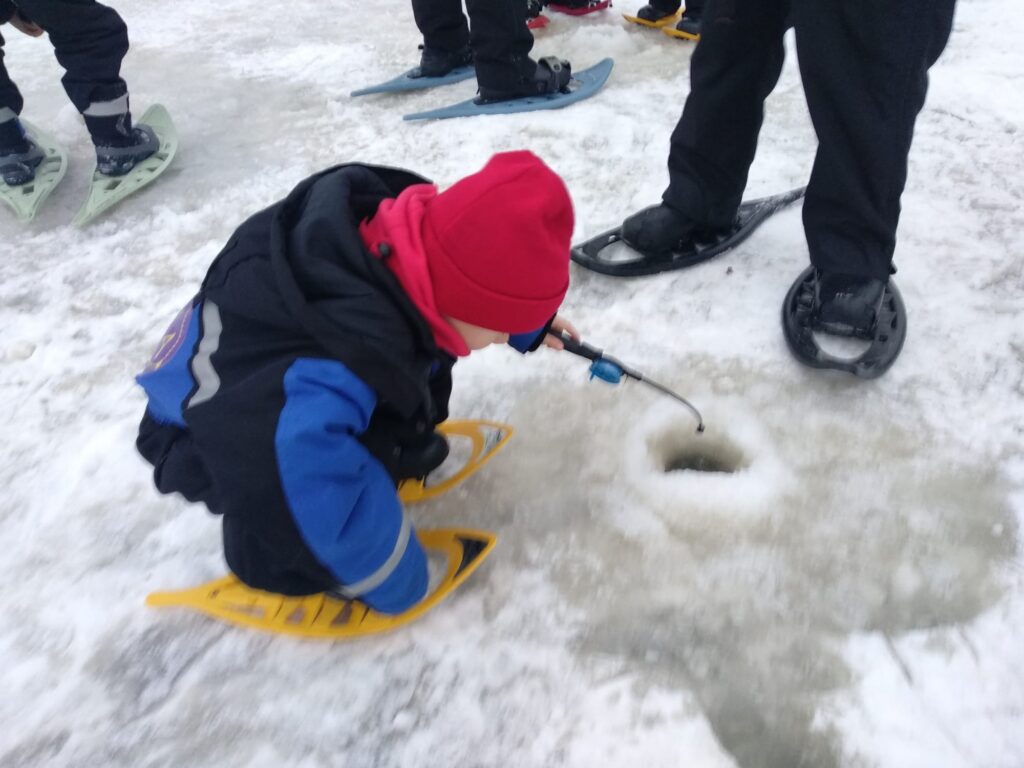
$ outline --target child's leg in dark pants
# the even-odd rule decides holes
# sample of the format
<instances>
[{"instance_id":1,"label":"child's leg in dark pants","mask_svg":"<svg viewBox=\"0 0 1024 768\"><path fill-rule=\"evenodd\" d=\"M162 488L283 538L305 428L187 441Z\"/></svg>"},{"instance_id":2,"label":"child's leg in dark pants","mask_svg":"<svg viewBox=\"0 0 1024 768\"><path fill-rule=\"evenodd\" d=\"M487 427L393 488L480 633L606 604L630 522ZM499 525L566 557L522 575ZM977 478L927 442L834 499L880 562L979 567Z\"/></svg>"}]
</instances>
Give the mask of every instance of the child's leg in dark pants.
<instances>
[{"instance_id":1,"label":"child's leg in dark pants","mask_svg":"<svg viewBox=\"0 0 1024 768\"><path fill-rule=\"evenodd\" d=\"M159 148L159 141L151 129L143 126L132 127L127 85L120 75L121 62L128 49L127 26L114 10L92 0L19 0L19 9L48 33L58 61L67 72L61 80L70 99L83 116L97 151L97 170L112 177L124 174Z\"/></svg>"},{"instance_id":2,"label":"child's leg in dark pants","mask_svg":"<svg viewBox=\"0 0 1024 768\"><path fill-rule=\"evenodd\" d=\"M0 177L6 185L15 186L27 183L35 177L35 169L42 160L43 154L39 148L27 140L18 117L23 107L23 99L17 87L10 79L3 63L3 37L0 35Z\"/></svg>"},{"instance_id":3,"label":"child's leg in dark pants","mask_svg":"<svg viewBox=\"0 0 1024 768\"><path fill-rule=\"evenodd\" d=\"M126 25L116 11L92 0L19 0L19 6L24 13L47 32L55 50L56 58L65 71L62 81L69 98L85 119L95 144L109 144L128 135L130 126L127 84L120 76L120 66L129 46Z\"/></svg>"},{"instance_id":4,"label":"child's leg in dark pants","mask_svg":"<svg viewBox=\"0 0 1024 768\"><path fill-rule=\"evenodd\" d=\"M23 107L23 99L17 87L9 77L7 70L3 63L4 53L4 39L0 34L0 154L5 154L4 149L16 149L21 148L23 141L22 134L17 118Z\"/></svg>"},{"instance_id":5,"label":"child's leg in dark pants","mask_svg":"<svg viewBox=\"0 0 1024 768\"><path fill-rule=\"evenodd\" d=\"M189 432L175 425L162 423L153 418L147 409L142 419L136 443L137 450L154 468L154 479L157 489L164 494L179 493L189 501L205 503L211 512L218 513L218 506L211 479Z\"/></svg>"}]
</instances>

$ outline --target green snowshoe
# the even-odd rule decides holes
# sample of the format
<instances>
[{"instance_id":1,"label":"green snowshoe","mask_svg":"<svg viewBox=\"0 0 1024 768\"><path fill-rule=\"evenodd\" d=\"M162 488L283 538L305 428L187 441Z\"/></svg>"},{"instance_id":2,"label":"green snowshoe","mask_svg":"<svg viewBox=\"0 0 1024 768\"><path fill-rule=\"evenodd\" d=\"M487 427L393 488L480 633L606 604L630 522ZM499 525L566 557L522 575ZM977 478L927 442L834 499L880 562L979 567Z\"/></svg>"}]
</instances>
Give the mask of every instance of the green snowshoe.
<instances>
[{"instance_id":1,"label":"green snowshoe","mask_svg":"<svg viewBox=\"0 0 1024 768\"><path fill-rule=\"evenodd\" d=\"M94 169L89 196L72 223L78 226L84 226L121 201L152 182L163 173L172 161L178 146L178 136L170 115L162 105L156 104L148 108L136 124L138 128L149 128L159 140L159 148L150 156L140 161L126 173L117 176L104 174Z\"/></svg>"},{"instance_id":2,"label":"green snowshoe","mask_svg":"<svg viewBox=\"0 0 1024 768\"><path fill-rule=\"evenodd\" d=\"M52 136L38 128L28 121L20 119L26 135L43 154L34 170L34 178L22 184L12 185L0 181L0 199L13 210L18 219L25 222L32 221L49 195L64 177L68 163L66 151L60 146Z\"/></svg>"}]
</instances>

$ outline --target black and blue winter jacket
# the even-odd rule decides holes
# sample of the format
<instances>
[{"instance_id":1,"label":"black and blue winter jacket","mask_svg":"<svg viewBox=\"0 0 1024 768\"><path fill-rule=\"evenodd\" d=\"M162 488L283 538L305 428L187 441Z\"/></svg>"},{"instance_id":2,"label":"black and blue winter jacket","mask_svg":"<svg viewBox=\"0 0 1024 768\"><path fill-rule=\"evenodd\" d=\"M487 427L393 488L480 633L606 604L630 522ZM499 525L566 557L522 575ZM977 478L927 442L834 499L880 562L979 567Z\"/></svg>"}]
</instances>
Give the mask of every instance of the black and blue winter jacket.
<instances>
[{"instance_id":1,"label":"black and blue winter jacket","mask_svg":"<svg viewBox=\"0 0 1024 768\"><path fill-rule=\"evenodd\" d=\"M407 447L421 444L446 417L454 359L438 349L428 326L388 268L362 245L357 223L374 213L380 202L425 179L394 169L346 164L306 179L284 200L253 216L239 227L211 267L197 296L174 321L139 381L150 399L137 445L153 465L158 488L204 502L223 518L225 554L230 568L250 586L288 594L302 594L340 587L384 612L401 612L423 597L427 584L426 559L397 497L395 467Z\"/></svg>"}]
</instances>

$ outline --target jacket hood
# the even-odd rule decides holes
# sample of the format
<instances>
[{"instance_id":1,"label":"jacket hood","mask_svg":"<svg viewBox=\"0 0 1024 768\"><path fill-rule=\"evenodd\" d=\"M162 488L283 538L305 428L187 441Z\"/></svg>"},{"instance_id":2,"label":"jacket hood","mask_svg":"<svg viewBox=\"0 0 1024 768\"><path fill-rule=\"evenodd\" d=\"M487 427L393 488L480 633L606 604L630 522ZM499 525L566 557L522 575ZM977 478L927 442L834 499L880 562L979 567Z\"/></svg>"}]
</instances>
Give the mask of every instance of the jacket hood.
<instances>
[{"instance_id":1,"label":"jacket hood","mask_svg":"<svg viewBox=\"0 0 1024 768\"><path fill-rule=\"evenodd\" d=\"M429 327L389 269L365 247L358 230L359 222L374 213L382 200L395 197L409 185L430 183L413 173L393 168L353 164L334 167L303 181L279 205L271 223L269 249L275 280L288 308L313 338L365 381L400 414L410 415L423 399L423 392L430 368L439 354Z\"/></svg>"}]
</instances>

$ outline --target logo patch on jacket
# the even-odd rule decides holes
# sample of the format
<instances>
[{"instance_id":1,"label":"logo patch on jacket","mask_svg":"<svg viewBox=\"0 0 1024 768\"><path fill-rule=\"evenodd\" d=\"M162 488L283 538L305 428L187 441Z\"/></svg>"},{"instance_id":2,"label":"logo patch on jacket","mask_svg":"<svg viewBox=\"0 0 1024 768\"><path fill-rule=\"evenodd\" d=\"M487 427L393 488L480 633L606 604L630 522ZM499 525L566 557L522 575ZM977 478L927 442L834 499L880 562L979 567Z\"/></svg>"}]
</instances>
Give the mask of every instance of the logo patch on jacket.
<instances>
[{"instance_id":1,"label":"logo patch on jacket","mask_svg":"<svg viewBox=\"0 0 1024 768\"><path fill-rule=\"evenodd\" d=\"M143 372L148 373L158 370L172 358L181 347L188 334L194 312L194 300L191 301L181 309L165 332Z\"/></svg>"}]
</instances>

